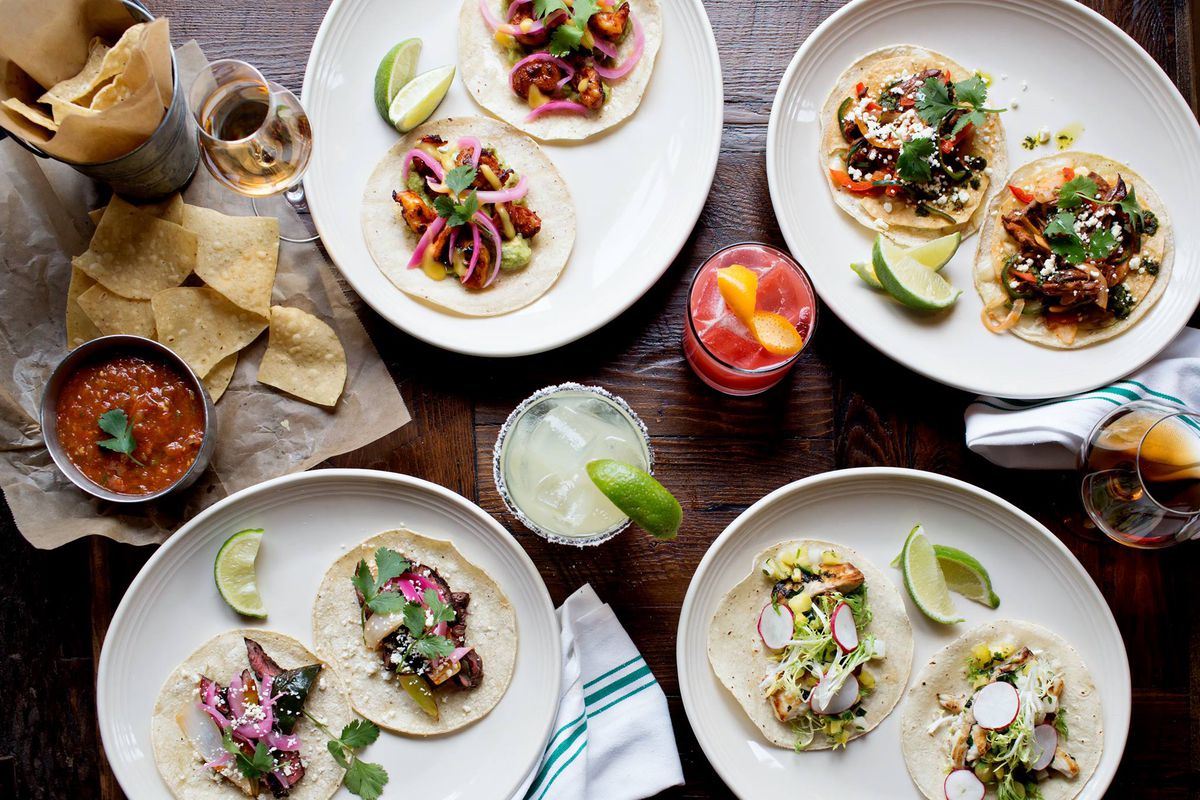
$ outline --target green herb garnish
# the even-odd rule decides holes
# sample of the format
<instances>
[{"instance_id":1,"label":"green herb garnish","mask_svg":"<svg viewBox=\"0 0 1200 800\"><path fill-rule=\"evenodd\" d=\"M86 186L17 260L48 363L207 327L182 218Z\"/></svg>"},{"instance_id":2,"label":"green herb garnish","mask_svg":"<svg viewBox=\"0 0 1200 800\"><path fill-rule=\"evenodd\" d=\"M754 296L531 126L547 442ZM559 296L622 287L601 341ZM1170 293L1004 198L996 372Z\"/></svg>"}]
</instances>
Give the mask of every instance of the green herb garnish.
<instances>
[{"instance_id":1,"label":"green herb garnish","mask_svg":"<svg viewBox=\"0 0 1200 800\"><path fill-rule=\"evenodd\" d=\"M561 57L566 56L573 50L581 47L583 37L587 31L588 20L599 10L595 0L576 0L573 6L571 19L555 28L551 36L549 47L551 54ZM550 4L556 0L550 0ZM535 0L535 10L537 1Z\"/></svg>"},{"instance_id":2,"label":"green herb garnish","mask_svg":"<svg viewBox=\"0 0 1200 800\"><path fill-rule=\"evenodd\" d=\"M416 603L408 603L403 610L405 626L413 638L409 647L430 661L449 656L454 650L453 644L448 637L434 634L426 631L427 623L430 631L440 623L453 621L456 615L452 607L440 601L434 589L427 589L424 594L425 608Z\"/></svg>"},{"instance_id":3,"label":"green herb garnish","mask_svg":"<svg viewBox=\"0 0 1200 800\"><path fill-rule=\"evenodd\" d=\"M465 164L450 170L445 177L444 182L454 195L438 195L434 201L434 208L439 217L445 218L447 227L454 227L466 224L479 210L480 206L476 192L472 189L465 199L459 197L473 184L477 173L475 169Z\"/></svg>"},{"instance_id":4,"label":"green herb garnish","mask_svg":"<svg viewBox=\"0 0 1200 800\"><path fill-rule=\"evenodd\" d=\"M255 746L253 755L247 756L240 747L233 739L231 734L227 729L223 737L223 746L226 751L234 756L236 767L247 780L256 781L271 772L275 767L274 760L265 744L260 741Z\"/></svg>"},{"instance_id":5,"label":"green herb garnish","mask_svg":"<svg viewBox=\"0 0 1200 800\"><path fill-rule=\"evenodd\" d=\"M123 409L112 409L101 415L98 419L98 427L113 438L98 441L100 447L123 454L140 466L145 465L133 456L137 444L133 432L133 426Z\"/></svg>"},{"instance_id":6,"label":"green herb garnish","mask_svg":"<svg viewBox=\"0 0 1200 800\"><path fill-rule=\"evenodd\" d=\"M1056 214L1047 225L1043 232L1048 241L1051 250L1056 254L1063 257L1068 263L1075 264L1083 262L1087 257L1087 252L1081 239L1074 229L1076 218L1075 214L1069 211L1063 211Z\"/></svg>"},{"instance_id":7,"label":"green herb garnish","mask_svg":"<svg viewBox=\"0 0 1200 800\"><path fill-rule=\"evenodd\" d=\"M397 593L381 593L382 587L390 580L397 577L411 569L411 563L396 552L388 548L380 548L375 552L376 575L372 576L370 569L365 560L359 561L351 581L364 598L364 604L376 613L393 613L400 610L405 602L403 596ZM394 608L395 598L399 598L400 605Z\"/></svg>"},{"instance_id":8,"label":"green herb garnish","mask_svg":"<svg viewBox=\"0 0 1200 800\"><path fill-rule=\"evenodd\" d=\"M916 108L921 119L928 124L937 127L946 116L956 110L963 110L967 112L955 123L951 133L955 135L969 124L973 124L978 128L986 124L986 114L1003 112L1008 109L995 109L985 107L987 87L983 79L977 75L952 84L955 99L951 100L950 87L934 76L925 80L917 97Z\"/></svg>"},{"instance_id":9,"label":"green herb garnish","mask_svg":"<svg viewBox=\"0 0 1200 800\"><path fill-rule=\"evenodd\" d=\"M897 159L897 173L901 179L915 183L923 183L929 181L932 176L932 166L929 161L929 157L935 153L936 145L932 138L925 137L912 139L902 144L900 153Z\"/></svg>"},{"instance_id":10,"label":"green herb garnish","mask_svg":"<svg viewBox=\"0 0 1200 800\"><path fill-rule=\"evenodd\" d=\"M381 796L383 787L388 783L389 777L385 769L378 764L366 762L358 758L354 751L371 744L379 737L379 728L372 722L359 719L353 720L343 728L340 736L335 737L325 725L306 711L305 716L328 737L327 748L334 760L345 770L344 783L348 791L367 800L377 800Z\"/></svg>"}]
</instances>

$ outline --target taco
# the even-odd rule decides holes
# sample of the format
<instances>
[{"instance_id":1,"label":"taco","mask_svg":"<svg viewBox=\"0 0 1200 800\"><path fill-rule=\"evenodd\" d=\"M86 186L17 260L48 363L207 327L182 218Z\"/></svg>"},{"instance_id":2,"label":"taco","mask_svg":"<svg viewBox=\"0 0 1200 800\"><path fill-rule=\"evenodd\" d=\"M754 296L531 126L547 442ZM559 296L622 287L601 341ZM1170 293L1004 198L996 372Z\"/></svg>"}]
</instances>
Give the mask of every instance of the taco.
<instances>
[{"instance_id":1,"label":"taco","mask_svg":"<svg viewBox=\"0 0 1200 800\"><path fill-rule=\"evenodd\" d=\"M984 303L983 322L993 332L1009 331L1031 342L1054 348L1079 348L1117 336L1135 324L1164 293L1174 261L1172 228L1161 199L1148 183L1128 167L1103 156L1078 152L1064 152L1023 165L1009 177L1007 190L1001 191L989 205L976 256L974 282Z\"/></svg>"},{"instance_id":2,"label":"taco","mask_svg":"<svg viewBox=\"0 0 1200 800\"><path fill-rule=\"evenodd\" d=\"M517 648L517 628L514 610L497 584L487 574L466 560L450 542L429 538L401 528L373 536L334 563L321 581L312 613L315 650L335 665L347 683L355 709L364 717L389 730L422 736L447 733L485 717L503 696L511 680Z\"/></svg>"},{"instance_id":3,"label":"taco","mask_svg":"<svg viewBox=\"0 0 1200 800\"><path fill-rule=\"evenodd\" d=\"M1022 621L1002 620L975 628L945 647L930 660L908 692L902 712L902 749L909 773L920 791L931 800L943 800L948 797L1033 798L1068 800L1078 795L1095 770L1103 750L1101 703L1098 689L1078 653L1062 639L1043 627Z\"/></svg>"},{"instance_id":4,"label":"taco","mask_svg":"<svg viewBox=\"0 0 1200 800\"><path fill-rule=\"evenodd\" d=\"M369 177L363 199L362 224L368 249L384 274L403 292L468 316L489 316L509 312L533 302L553 285L568 260L575 238L575 212L568 188L551 161L534 142L508 125L483 118L448 118L420 125L389 150Z\"/></svg>"},{"instance_id":5,"label":"taco","mask_svg":"<svg viewBox=\"0 0 1200 800\"><path fill-rule=\"evenodd\" d=\"M847 546L814 540L792 540L761 552L750 575L726 594L709 627L708 654L714 672L772 744L797 751L837 748L873 729L890 713L901 696L910 671L913 645L911 626L898 591L876 567Z\"/></svg>"},{"instance_id":6,"label":"taco","mask_svg":"<svg viewBox=\"0 0 1200 800\"><path fill-rule=\"evenodd\" d=\"M493 114L542 141L587 139L624 121L637 110L650 79L663 34L662 13L657 0L553 0L464 0L459 19L458 66L464 82L478 103Z\"/></svg>"},{"instance_id":7,"label":"taco","mask_svg":"<svg viewBox=\"0 0 1200 800\"><path fill-rule=\"evenodd\" d=\"M820 159L836 203L862 225L880 231L899 244L913 245L954 232L968 235L979 227L985 200L996 191L992 177L1006 174L1006 139L997 111L987 108L987 86L983 78L937 52L913 45L897 45L867 53L840 75L823 107Z\"/></svg>"},{"instance_id":8,"label":"taco","mask_svg":"<svg viewBox=\"0 0 1200 800\"><path fill-rule=\"evenodd\" d=\"M341 786L344 772L326 748L326 737L307 716L314 717L331 730L341 730L353 717L342 682L296 639L266 630L248 629L223 632L199 648L168 676L158 694L150 724L155 763L166 785L179 800L215 800L240 797L285 796L298 800L326 800ZM271 764L249 769L229 750L232 746L257 763L256 752Z\"/></svg>"}]
</instances>

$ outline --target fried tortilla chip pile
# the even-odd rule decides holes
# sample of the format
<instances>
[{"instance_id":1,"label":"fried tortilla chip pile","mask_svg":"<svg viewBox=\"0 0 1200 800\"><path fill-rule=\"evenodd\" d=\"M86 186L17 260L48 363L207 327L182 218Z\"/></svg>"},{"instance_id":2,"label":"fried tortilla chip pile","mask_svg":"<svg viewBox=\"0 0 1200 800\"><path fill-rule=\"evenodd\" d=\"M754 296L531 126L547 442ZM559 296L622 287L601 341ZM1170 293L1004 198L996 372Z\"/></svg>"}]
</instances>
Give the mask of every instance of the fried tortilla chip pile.
<instances>
[{"instance_id":1,"label":"fried tortilla chip pile","mask_svg":"<svg viewBox=\"0 0 1200 800\"><path fill-rule=\"evenodd\" d=\"M188 205L177 195L159 203L136 206L114 197L107 207L90 212L97 227L87 251L74 258L66 311L67 345L72 348L100 335L133 334L161 341L183 357L203 381L215 403L229 386L240 353L269 328L268 345L259 368L258 380L311 403L335 407L346 382L347 362L342 345L332 327L302 309L270 305L278 259L278 221L274 218L228 216L210 209Z\"/></svg>"}]
</instances>

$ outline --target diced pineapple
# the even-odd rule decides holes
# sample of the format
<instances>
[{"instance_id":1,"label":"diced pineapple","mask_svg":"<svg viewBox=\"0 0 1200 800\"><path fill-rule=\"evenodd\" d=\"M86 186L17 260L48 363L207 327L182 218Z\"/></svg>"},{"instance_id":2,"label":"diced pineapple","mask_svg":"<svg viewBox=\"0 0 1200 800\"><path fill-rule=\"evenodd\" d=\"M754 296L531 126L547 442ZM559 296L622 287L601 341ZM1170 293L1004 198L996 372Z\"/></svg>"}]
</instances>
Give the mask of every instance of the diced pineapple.
<instances>
[{"instance_id":1,"label":"diced pineapple","mask_svg":"<svg viewBox=\"0 0 1200 800\"><path fill-rule=\"evenodd\" d=\"M495 40L502 46L508 48L514 47L516 43L513 36L503 31L497 31L495 34Z\"/></svg>"},{"instance_id":2,"label":"diced pineapple","mask_svg":"<svg viewBox=\"0 0 1200 800\"><path fill-rule=\"evenodd\" d=\"M871 689L875 687L876 683L875 679L871 672L864 667L860 672L858 679L860 685L868 689Z\"/></svg>"},{"instance_id":3,"label":"diced pineapple","mask_svg":"<svg viewBox=\"0 0 1200 800\"><path fill-rule=\"evenodd\" d=\"M792 570L791 575L791 579L793 582L800 583L804 581L804 573L802 569L797 567Z\"/></svg>"},{"instance_id":4,"label":"diced pineapple","mask_svg":"<svg viewBox=\"0 0 1200 800\"><path fill-rule=\"evenodd\" d=\"M805 593L801 593L791 597L788 601L789 608L797 615L801 615L807 612L812 607L812 597Z\"/></svg>"},{"instance_id":5,"label":"diced pineapple","mask_svg":"<svg viewBox=\"0 0 1200 800\"><path fill-rule=\"evenodd\" d=\"M842 732L844 722L841 720L830 720L826 733L830 736L836 736Z\"/></svg>"},{"instance_id":6,"label":"diced pineapple","mask_svg":"<svg viewBox=\"0 0 1200 800\"><path fill-rule=\"evenodd\" d=\"M820 563L823 565L834 565L843 563L843 561L836 551L831 549L825 551L822 553Z\"/></svg>"},{"instance_id":7,"label":"diced pineapple","mask_svg":"<svg viewBox=\"0 0 1200 800\"><path fill-rule=\"evenodd\" d=\"M979 644L972 649L972 655L976 663L980 665L988 663L992 657L992 651L989 645Z\"/></svg>"},{"instance_id":8,"label":"diced pineapple","mask_svg":"<svg viewBox=\"0 0 1200 800\"><path fill-rule=\"evenodd\" d=\"M1015 644L1011 642L1002 642L1000 643L990 643L989 648L996 658L1005 659L1011 656L1015 651Z\"/></svg>"},{"instance_id":9,"label":"diced pineapple","mask_svg":"<svg viewBox=\"0 0 1200 800\"><path fill-rule=\"evenodd\" d=\"M790 553L787 551L781 551L778 558L780 564L790 570L796 566L797 566L796 557L796 553Z\"/></svg>"}]
</instances>

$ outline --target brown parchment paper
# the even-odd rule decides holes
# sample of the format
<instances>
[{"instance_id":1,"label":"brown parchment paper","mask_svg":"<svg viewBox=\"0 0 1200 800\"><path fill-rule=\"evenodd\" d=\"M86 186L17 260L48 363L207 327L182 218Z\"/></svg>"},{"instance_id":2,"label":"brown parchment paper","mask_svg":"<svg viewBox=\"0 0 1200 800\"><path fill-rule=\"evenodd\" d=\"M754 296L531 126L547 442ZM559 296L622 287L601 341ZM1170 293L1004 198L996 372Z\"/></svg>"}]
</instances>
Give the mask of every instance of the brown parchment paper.
<instances>
[{"instance_id":1,"label":"brown parchment paper","mask_svg":"<svg viewBox=\"0 0 1200 800\"><path fill-rule=\"evenodd\" d=\"M332 412L292 398L254 379L266 344L266 334L242 353L229 389L217 404L218 442L213 461L200 481L177 499L130 507L97 501L62 477L43 446L38 421L42 388L55 365L66 354L64 313L72 256L85 250L94 228L85 213L103 202L95 185L65 165L37 159L11 141L0 141L0 483L20 532L36 547L52 548L91 533L131 544L160 543L187 519L228 494L270 478L307 469L332 456L358 448L397 429L411 419L397 387L337 283L331 268L315 244L282 243L272 303L307 310L329 323L341 338L348 360L347 389ZM253 214L247 199L220 187L202 167L185 194L185 201L235 215ZM193 42L176 51L182 75L194 75L206 62L203 54ZM282 227L295 229L302 224L288 208Z\"/></svg>"},{"instance_id":2,"label":"brown parchment paper","mask_svg":"<svg viewBox=\"0 0 1200 800\"><path fill-rule=\"evenodd\" d=\"M118 0L0 0L0 101L13 97L35 106L37 98L56 83L77 74L87 59L89 41L97 35L113 45L124 30L136 22ZM172 76L170 67L169 22L162 17L149 24L134 51L147 61L149 71L128 97L96 114L74 115L65 120L54 135L0 105L0 127L65 161L81 164L102 163L126 154L145 142L159 125L172 96Z\"/></svg>"}]
</instances>

